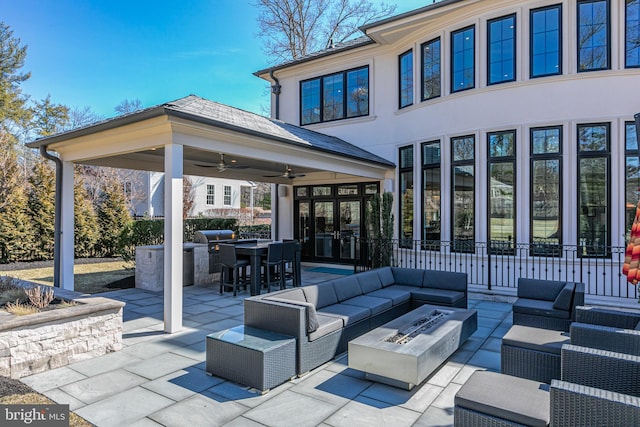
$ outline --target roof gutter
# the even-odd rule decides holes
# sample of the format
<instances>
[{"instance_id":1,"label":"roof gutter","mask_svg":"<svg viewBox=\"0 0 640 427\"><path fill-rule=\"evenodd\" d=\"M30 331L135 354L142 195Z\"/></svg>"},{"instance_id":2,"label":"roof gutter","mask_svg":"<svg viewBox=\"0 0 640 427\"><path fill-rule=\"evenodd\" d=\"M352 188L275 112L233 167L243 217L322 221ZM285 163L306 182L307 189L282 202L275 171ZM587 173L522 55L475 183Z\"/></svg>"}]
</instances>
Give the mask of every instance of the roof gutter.
<instances>
[{"instance_id":1,"label":"roof gutter","mask_svg":"<svg viewBox=\"0 0 640 427\"><path fill-rule=\"evenodd\" d=\"M62 197L62 183L63 173L62 162L59 157L53 155L47 151L48 145L41 145L39 148L40 154L46 159L53 161L55 164L55 172L56 176L55 181L55 196L54 231L54 287L60 287L61 257L61 236L62 232L61 227Z\"/></svg>"},{"instance_id":2,"label":"roof gutter","mask_svg":"<svg viewBox=\"0 0 640 427\"><path fill-rule=\"evenodd\" d=\"M280 119L280 102L281 86L279 81L274 74L275 70L271 68L269 74L274 83L271 88L272 88L272 92L275 96L275 119L278 120Z\"/></svg>"}]
</instances>

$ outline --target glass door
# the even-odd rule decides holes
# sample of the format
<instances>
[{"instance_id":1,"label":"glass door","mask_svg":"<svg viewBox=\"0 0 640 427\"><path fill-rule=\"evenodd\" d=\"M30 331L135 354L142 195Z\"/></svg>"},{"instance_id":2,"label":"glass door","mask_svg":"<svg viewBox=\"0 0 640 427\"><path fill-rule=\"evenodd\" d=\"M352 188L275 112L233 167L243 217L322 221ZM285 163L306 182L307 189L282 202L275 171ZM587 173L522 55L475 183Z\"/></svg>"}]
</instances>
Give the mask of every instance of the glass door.
<instances>
[{"instance_id":1,"label":"glass door","mask_svg":"<svg viewBox=\"0 0 640 427\"><path fill-rule=\"evenodd\" d=\"M334 209L335 201L314 201L314 212L315 226L314 235L315 239L314 252L314 257L317 258L330 260L335 258L334 253L334 240L336 233L334 218Z\"/></svg>"},{"instance_id":2,"label":"glass door","mask_svg":"<svg viewBox=\"0 0 640 427\"><path fill-rule=\"evenodd\" d=\"M340 261L350 261L359 257L359 245L356 240L361 236L361 200L340 200L338 209L340 230L339 232L340 236L339 255Z\"/></svg>"}]
</instances>

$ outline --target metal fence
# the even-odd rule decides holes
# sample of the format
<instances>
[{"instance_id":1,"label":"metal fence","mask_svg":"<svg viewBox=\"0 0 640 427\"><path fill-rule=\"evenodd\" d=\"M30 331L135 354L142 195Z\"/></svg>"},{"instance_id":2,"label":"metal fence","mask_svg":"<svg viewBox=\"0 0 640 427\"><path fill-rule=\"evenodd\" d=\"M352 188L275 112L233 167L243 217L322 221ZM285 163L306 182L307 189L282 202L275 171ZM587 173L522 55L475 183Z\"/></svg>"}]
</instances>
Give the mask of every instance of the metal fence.
<instances>
[{"instance_id":1,"label":"metal fence","mask_svg":"<svg viewBox=\"0 0 640 427\"><path fill-rule=\"evenodd\" d=\"M528 278L565 281L583 282L589 295L635 299L639 298L636 287L629 284L622 272L625 247L615 247L537 243L492 242L490 246L488 242L448 241L381 240L359 239L361 257L356 259L354 268L359 271L383 265L436 270L464 272L468 274L470 284L485 286L489 289L516 288L518 277Z\"/></svg>"}]
</instances>

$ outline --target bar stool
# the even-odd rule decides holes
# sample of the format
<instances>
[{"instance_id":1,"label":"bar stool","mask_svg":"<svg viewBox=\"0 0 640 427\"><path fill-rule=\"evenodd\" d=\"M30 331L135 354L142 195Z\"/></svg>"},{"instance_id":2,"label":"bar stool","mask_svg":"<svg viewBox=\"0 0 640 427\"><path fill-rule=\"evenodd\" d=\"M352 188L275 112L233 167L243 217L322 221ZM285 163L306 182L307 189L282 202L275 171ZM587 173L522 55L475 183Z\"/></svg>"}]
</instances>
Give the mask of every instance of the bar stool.
<instances>
[{"instance_id":1,"label":"bar stool","mask_svg":"<svg viewBox=\"0 0 640 427\"><path fill-rule=\"evenodd\" d=\"M267 257L261 261L261 266L264 270L262 275L263 281L263 286L269 290L273 284L278 284L280 289L284 289L284 277L282 268L283 256L283 242L273 242L268 245Z\"/></svg>"},{"instance_id":2,"label":"bar stool","mask_svg":"<svg viewBox=\"0 0 640 427\"><path fill-rule=\"evenodd\" d=\"M296 253L298 245L297 241L293 240L285 240L283 243L283 250L282 271L284 275L283 286L285 289L287 280L291 280L293 287L300 287L298 271L299 265L297 261Z\"/></svg>"},{"instance_id":3,"label":"bar stool","mask_svg":"<svg viewBox=\"0 0 640 427\"><path fill-rule=\"evenodd\" d=\"M236 255L236 250L234 245L228 244L219 244L219 258L221 266L220 281L220 289L219 291L221 295L223 294L224 280L224 276L226 271L229 280L232 280L233 292L233 297L237 296L237 287L241 284L246 287L247 282L246 278L247 266L249 266L249 261L244 259L238 259ZM240 277L240 270L242 270L242 280ZM228 276L232 274L232 279Z\"/></svg>"}]
</instances>

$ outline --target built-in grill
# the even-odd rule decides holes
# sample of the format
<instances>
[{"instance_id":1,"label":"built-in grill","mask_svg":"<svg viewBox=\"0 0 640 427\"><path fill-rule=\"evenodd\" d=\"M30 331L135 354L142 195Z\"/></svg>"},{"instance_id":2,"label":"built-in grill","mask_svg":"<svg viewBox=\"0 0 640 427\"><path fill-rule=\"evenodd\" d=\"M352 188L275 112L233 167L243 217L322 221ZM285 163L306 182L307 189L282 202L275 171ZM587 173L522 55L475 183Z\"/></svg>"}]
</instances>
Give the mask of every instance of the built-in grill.
<instances>
[{"instance_id":1,"label":"built-in grill","mask_svg":"<svg viewBox=\"0 0 640 427\"><path fill-rule=\"evenodd\" d=\"M194 243L204 243L208 244L209 258L209 274L220 272L219 255L218 255L220 243L227 243L237 241L234 230L200 230L195 232L194 237Z\"/></svg>"}]
</instances>

